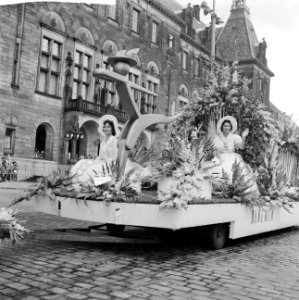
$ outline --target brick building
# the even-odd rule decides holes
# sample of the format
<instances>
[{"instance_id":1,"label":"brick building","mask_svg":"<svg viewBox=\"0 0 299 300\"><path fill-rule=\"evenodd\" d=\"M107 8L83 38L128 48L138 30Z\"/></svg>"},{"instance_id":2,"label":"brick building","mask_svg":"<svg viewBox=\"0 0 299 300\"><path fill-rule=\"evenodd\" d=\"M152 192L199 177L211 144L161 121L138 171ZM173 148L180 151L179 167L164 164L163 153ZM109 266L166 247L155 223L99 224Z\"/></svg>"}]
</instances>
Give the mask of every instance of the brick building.
<instances>
[{"instance_id":1,"label":"brick building","mask_svg":"<svg viewBox=\"0 0 299 300\"><path fill-rule=\"evenodd\" d=\"M114 6L42 2L0 6L0 62L0 104L0 153L13 155L20 164L20 178L45 174L56 168L58 164L67 164L69 160L84 155L95 157L99 150L99 137L98 130L100 119L107 114L114 115L118 120L120 128L125 124L126 116L121 106L113 83L95 79L92 75L95 68L111 68L106 62L108 57L123 49L140 48L137 67L130 70L129 79L155 93L157 96L149 96L133 91L135 99L142 113L159 113L169 115L184 106L188 99L205 81L209 73L209 68L205 63L209 55L209 28L200 21L201 8L197 5L183 8L175 1L118 0ZM218 31L217 48L218 59L238 60L240 67L248 76L257 80L253 80L253 96L261 98L265 103L269 102L270 77L274 75L268 68L265 54L266 42L258 43L245 1L233 1L231 15L225 26ZM163 127L147 130L143 137L145 144L158 143L163 132ZM238 51L230 47L233 39L238 41Z\"/></svg>"}]
</instances>

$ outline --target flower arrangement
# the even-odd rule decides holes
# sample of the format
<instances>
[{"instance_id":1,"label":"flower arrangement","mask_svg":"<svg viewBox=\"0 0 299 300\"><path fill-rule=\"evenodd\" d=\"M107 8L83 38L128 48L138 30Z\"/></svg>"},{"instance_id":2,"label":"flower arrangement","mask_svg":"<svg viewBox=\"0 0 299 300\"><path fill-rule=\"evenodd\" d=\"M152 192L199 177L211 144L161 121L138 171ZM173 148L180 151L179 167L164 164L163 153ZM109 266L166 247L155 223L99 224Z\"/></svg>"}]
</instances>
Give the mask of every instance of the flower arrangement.
<instances>
[{"instance_id":1,"label":"flower arrangement","mask_svg":"<svg viewBox=\"0 0 299 300\"><path fill-rule=\"evenodd\" d=\"M239 150L245 162L251 166L256 174L258 187L261 193L261 198L266 202L267 196L272 199L280 197L284 197L283 187L290 182L291 173L297 165L299 149L298 129L293 122L289 121L282 130L270 111L265 107L259 99L252 99L250 87L251 82L247 78L240 76L236 70L235 63L228 65L215 63L209 78L205 85L198 90L199 96L191 98L183 113L183 117L181 120L181 125L188 124L188 126L201 127L201 132L202 136L211 135L216 135L216 122L224 115L231 115L238 119L239 130L242 132L245 128L249 128L249 133L246 139L246 146L244 150ZM242 189L236 180L235 187L231 186L226 188L223 192L224 197L227 193L236 197L241 197L240 193ZM269 156L274 143L277 148L276 157L269 161ZM283 164L277 162L283 160Z\"/></svg>"},{"instance_id":2,"label":"flower arrangement","mask_svg":"<svg viewBox=\"0 0 299 300\"><path fill-rule=\"evenodd\" d=\"M171 128L170 137L167 148L163 149L161 157L158 161L161 165L158 168L160 176L159 181L162 182L166 180L167 186L162 189L158 190L158 199L161 201L160 208L169 208L174 207L179 209L186 208L189 202L202 201L211 197L212 187L212 183L217 186L223 184L223 180L213 176L212 171L217 164L212 161L214 154L214 147L212 142L207 136L203 139L199 138L200 132L200 128L179 126L179 123L174 123Z\"/></svg>"},{"instance_id":3,"label":"flower arrangement","mask_svg":"<svg viewBox=\"0 0 299 300\"><path fill-rule=\"evenodd\" d=\"M244 201L244 199L251 199L255 196L251 193L250 189L252 186L252 180L245 179L245 177L244 173L240 164L235 161L232 166L232 182L230 183L227 181L217 189L214 192L214 196L227 198L234 199L240 202ZM223 169L223 173L222 178L227 178L228 176Z\"/></svg>"},{"instance_id":4,"label":"flower arrangement","mask_svg":"<svg viewBox=\"0 0 299 300\"><path fill-rule=\"evenodd\" d=\"M1 207L0 210L0 242L4 239L9 239L11 240L13 244L21 242L24 238L24 234L29 231L19 224L16 218L17 211L12 209Z\"/></svg>"}]
</instances>

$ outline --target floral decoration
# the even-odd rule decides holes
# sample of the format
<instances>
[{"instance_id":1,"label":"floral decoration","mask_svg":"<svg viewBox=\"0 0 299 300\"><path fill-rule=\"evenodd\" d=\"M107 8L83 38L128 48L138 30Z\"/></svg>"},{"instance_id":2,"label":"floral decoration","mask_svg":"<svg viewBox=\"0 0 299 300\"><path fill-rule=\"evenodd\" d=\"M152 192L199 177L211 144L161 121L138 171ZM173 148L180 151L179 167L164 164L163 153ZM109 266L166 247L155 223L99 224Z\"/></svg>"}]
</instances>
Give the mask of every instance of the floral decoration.
<instances>
[{"instance_id":1,"label":"floral decoration","mask_svg":"<svg viewBox=\"0 0 299 300\"><path fill-rule=\"evenodd\" d=\"M0 242L5 239L9 239L11 240L13 244L21 242L24 238L25 233L29 232L30 231L25 228L19 224L16 218L17 211L9 208L1 207L0 210Z\"/></svg>"}]
</instances>

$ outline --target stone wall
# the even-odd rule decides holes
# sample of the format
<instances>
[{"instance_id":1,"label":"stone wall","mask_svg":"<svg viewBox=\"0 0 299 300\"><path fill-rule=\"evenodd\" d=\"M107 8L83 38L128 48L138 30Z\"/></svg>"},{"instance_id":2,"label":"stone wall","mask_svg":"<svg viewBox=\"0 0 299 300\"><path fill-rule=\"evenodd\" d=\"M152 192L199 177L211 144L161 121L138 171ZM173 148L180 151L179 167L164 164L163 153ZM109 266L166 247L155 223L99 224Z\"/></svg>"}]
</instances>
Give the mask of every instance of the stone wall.
<instances>
[{"instance_id":1,"label":"stone wall","mask_svg":"<svg viewBox=\"0 0 299 300\"><path fill-rule=\"evenodd\" d=\"M18 165L18 180L25 180L33 177L34 176L46 176L50 174L54 171L58 170L58 166L60 169L62 166L59 167L58 163L53 161L42 160L38 159L27 159L16 157L14 157Z\"/></svg>"}]
</instances>

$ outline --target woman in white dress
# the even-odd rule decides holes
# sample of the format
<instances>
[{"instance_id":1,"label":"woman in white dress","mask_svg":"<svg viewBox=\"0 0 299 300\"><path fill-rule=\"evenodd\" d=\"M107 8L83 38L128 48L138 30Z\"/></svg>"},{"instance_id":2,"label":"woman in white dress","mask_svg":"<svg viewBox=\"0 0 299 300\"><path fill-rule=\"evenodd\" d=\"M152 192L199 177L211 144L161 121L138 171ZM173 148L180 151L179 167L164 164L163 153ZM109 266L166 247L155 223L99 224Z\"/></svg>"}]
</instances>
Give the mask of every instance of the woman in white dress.
<instances>
[{"instance_id":1,"label":"woman in white dress","mask_svg":"<svg viewBox=\"0 0 299 300\"><path fill-rule=\"evenodd\" d=\"M255 180L253 172L250 166L245 163L241 155L235 152L236 149L245 149L245 139L249 132L248 128L243 132L241 136L235 133L237 130L237 123L236 119L230 116L226 116L221 119L217 124L217 135L214 140L214 144L216 152L216 157L221 165L217 169L216 173L220 173L222 176L222 169L228 176L229 183L232 183L233 172L232 168L234 163L236 162L242 170L242 175L244 175L244 179L252 186L246 190L245 193L251 196L258 196L259 194L258 188Z\"/></svg>"},{"instance_id":2,"label":"woman in white dress","mask_svg":"<svg viewBox=\"0 0 299 300\"><path fill-rule=\"evenodd\" d=\"M114 121L108 119L103 122L103 129L104 137L100 144L100 149L99 156L95 159L84 159L77 162L70 170L70 174L73 178L74 183L85 185L94 185L93 180L95 177L106 176L110 173L111 169L111 165L117 160L118 152L118 141L116 137L116 126Z\"/></svg>"}]
</instances>

